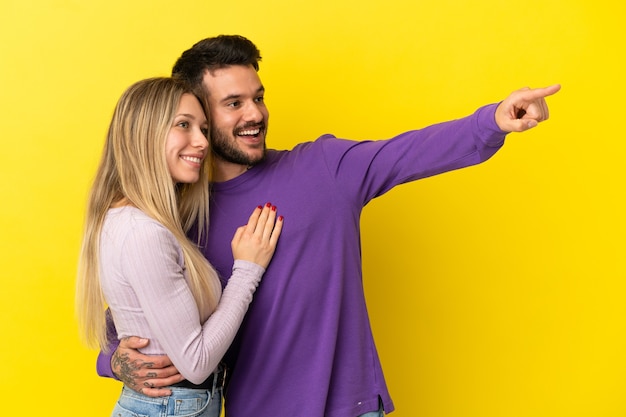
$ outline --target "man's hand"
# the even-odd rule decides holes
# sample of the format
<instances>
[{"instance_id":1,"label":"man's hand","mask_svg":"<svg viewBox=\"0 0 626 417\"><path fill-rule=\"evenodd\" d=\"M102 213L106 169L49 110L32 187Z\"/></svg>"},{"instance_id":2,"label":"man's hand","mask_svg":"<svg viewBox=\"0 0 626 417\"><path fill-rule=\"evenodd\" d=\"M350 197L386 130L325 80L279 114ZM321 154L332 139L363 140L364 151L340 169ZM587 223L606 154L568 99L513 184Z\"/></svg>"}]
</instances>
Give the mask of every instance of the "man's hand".
<instances>
[{"instance_id":1,"label":"man's hand","mask_svg":"<svg viewBox=\"0 0 626 417\"><path fill-rule=\"evenodd\" d=\"M154 356L141 354L138 349L148 345L149 340L136 337L128 337L121 339L120 344L114 353L111 360L111 366L114 373L126 386L134 390L150 397L157 397L171 395L171 390L163 388L183 380L183 378L167 356Z\"/></svg>"},{"instance_id":2,"label":"man's hand","mask_svg":"<svg viewBox=\"0 0 626 417\"><path fill-rule=\"evenodd\" d=\"M538 123L548 119L549 113L545 97L554 94L560 90L560 85L556 84L548 87L543 88L531 89L527 87L513 92L504 100L499 104L495 114L496 122L501 130L508 132L521 132L537 126Z\"/></svg>"}]
</instances>

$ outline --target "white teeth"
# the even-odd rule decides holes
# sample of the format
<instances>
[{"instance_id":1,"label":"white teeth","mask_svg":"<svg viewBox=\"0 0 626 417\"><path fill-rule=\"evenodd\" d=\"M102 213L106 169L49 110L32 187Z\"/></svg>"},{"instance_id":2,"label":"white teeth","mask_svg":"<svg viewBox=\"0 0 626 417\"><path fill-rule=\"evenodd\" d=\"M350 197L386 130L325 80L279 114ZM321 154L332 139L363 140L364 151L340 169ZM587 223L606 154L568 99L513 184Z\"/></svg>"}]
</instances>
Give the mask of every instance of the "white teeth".
<instances>
[{"instance_id":1,"label":"white teeth","mask_svg":"<svg viewBox=\"0 0 626 417\"><path fill-rule=\"evenodd\" d=\"M253 135L251 136L257 135L260 133L260 129L255 129L253 130L247 130L239 132L238 135L242 136L247 135Z\"/></svg>"},{"instance_id":2,"label":"white teeth","mask_svg":"<svg viewBox=\"0 0 626 417\"><path fill-rule=\"evenodd\" d=\"M202 160L200 158L188 156L181 156L181 160L182 159L195 163L201 163Z\"/></svg>"}]
</instances>

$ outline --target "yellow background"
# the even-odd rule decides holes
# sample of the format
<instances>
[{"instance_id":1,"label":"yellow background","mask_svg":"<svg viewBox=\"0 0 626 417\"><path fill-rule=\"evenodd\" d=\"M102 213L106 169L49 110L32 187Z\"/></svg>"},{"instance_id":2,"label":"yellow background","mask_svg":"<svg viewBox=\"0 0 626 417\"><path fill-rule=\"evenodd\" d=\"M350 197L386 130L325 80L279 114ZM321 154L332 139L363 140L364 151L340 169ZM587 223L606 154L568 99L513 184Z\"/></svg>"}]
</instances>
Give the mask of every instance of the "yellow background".
<instances>
[{"instance_id":1,"label":"yellow background","mask_svg":"<svg viewBox=\"0 0 626 417\"><path fill-rule=\"evenodd\" d=\"M626 6L621 2L602 0L440 1L244 0L234 1L2 0L0 11L0 88L2 205L0 211L1 293L0 391L6 399L2 415L108 416L120 384L95 376L95 353L79 344L73 312L73 286L86 192L97 162L113 106L124 89L139 78L168 74L176 57L199 39L222 33L239 33L255 41L264 56L261 71L271 112L270 146L283 149L328 132L353 139L386 138L402 131L469 114L482 104L498 101L517 88L562 83L562 92L549 99L551 119L528 133L511 135L502 151L485 164L398 187L366 208L362 224L365 282L372 323L398 417L626 416L626 286L624 201L624 51ZM258 383L269 390L271 380Z\"/></svg>"}]
</instances>

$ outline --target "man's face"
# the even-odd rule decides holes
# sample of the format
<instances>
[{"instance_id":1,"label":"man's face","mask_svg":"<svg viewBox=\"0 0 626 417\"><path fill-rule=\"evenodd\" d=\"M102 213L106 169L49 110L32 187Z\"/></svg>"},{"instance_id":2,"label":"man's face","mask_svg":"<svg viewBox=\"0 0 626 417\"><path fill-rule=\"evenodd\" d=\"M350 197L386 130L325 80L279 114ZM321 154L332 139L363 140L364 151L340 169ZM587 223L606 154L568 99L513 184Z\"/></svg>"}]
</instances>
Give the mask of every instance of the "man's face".
<instances>
[{"instance_id":1,"label":"man's face","mask_svg":"<svg viewBox=\"0 0 626 417\"><path fill-rule=\"evenodd\" d=\"M235 65L205 73L202 83L209 93L209 101L211 120L211 138L212 150L218 158L227 162L248 167L257 164L265 157L265 143L269 114L264 102L264 88L256 71L252 66Z\"/></svg>"}]
</instances>

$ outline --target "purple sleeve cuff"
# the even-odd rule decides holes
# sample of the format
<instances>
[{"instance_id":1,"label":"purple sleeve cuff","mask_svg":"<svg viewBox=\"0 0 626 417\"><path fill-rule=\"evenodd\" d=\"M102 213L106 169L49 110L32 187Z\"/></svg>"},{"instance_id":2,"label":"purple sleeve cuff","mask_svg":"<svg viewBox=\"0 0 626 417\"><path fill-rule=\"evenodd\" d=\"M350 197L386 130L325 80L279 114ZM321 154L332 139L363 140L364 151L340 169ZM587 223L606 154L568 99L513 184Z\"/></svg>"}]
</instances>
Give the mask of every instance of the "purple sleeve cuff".
<instances>
[{"instance_id":1,"label":"purple sleeve cuff","mask_svg":"<svg viewBox=\"0 0 626 417\"><path fill-rule=\"evenodd\" d=\"M97 374L102 377L107 377L117 379L112 370L111 361L113 354L119 345L119 341L117 337L117 333L109 310L107 310L106 318L107 328L107 335L109 342L106 353L105 351L100 351L97 360L96 366Z\"/></svg>"},{"instance_id":2,"label":"purple sleeve cuff","mask_svg":"<svg viewBox=\"0 0 626 417\"><path fill-rule=\"evenodd\" d=\"M480 138L485 145L491 147L500 147L503 145L507 132L502 131L497 124L495 118L495 112L499 104L499 102L481 107L476 112L476 127L478 130Z\"/></svg>"}]
</instances>

